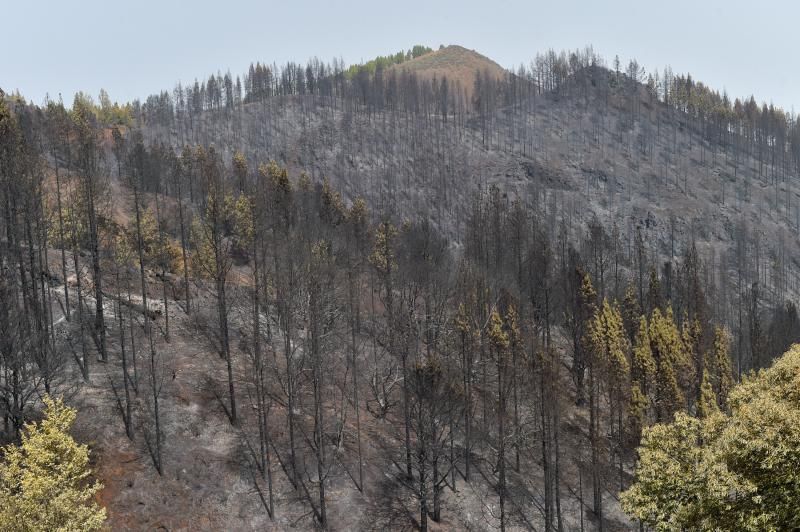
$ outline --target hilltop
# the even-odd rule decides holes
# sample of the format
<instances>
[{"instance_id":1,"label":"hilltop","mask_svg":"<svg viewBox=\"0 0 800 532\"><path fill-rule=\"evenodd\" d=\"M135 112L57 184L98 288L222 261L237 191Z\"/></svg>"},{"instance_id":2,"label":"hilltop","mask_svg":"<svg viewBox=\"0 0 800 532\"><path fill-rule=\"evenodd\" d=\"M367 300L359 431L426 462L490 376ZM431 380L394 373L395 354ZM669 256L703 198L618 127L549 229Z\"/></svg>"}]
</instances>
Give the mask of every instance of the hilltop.
<instances>
[{"instance_id":1,"label":"hilltop","mask_svg":"<svg viewBox=\"0 0 800 532\"><path fill-rule=\"evenodd\" d=\"M415 58L392 67L393 69L415 73L421 79L430 80L435 77L440 80L445 77L451 82L459 82L469 93L472 89L477 72L487 73L492 78L496 80L502 79L506 75L506 71L499 64L487 57L477 52L458 45L451 45Z\"/></svg>"}]
</instances>

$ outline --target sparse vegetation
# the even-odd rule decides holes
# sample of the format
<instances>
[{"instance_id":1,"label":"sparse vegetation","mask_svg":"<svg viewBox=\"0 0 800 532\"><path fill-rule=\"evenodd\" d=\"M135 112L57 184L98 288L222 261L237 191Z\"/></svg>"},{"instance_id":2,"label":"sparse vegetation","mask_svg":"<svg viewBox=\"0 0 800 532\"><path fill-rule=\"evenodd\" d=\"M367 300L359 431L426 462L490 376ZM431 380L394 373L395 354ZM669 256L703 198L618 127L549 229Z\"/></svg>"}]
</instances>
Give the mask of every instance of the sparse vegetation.
<instances>
[{"instance_id":1,"label":"sparse vegetation","mask_svg":"<svg viewBox=\"0 0 800 532\"><path fill-rule=\"evenodd\" d=\"M729 528L793 527L794 478L774 471L792 466L795 351L757 375L800 336L794 268L800 245L789 237L800 219L794 176L800 168L800 130L793 116L750 99L733 101L685 75L646 73L635 61L610 68L590 48L568 53L547 52L513 73L465 47L447 46L435 51L420 47L353 67L311 59L308 64L253 65L242 78L225 73L121 106L78 93L69 110L59 100L41 109L17 97L0 97L0 412L9 446L8 456L20 462L43 396L64 394L82 410L74 431L91 444L102 484L80 484L73 497L107 501L109 527L219 529L314 527L334 529L417 528L606 530L636 528L636 518L655 528L707 528L726 507ZM44 405L65 432L76 412L47 399ZM73 503L89 523L100 524L101 511ZM87 480L86 447L79 446L79 478Z\"/></svg>"},{"instance_id":2,"label":"sparse vegetation","mask_svg":"<svg viewBox=\"0 0 800 532\"><path fill-rule=\"evenodd\" d=\"M424 45L414 45L411 49L384 56L379 56L360 65L351 65L347 71L347 76L351 78L361 73L369 75L374 75L377 69L384 70L394 65L398 65L430 53L434 50Z\"/></svg>"}]
</instances>

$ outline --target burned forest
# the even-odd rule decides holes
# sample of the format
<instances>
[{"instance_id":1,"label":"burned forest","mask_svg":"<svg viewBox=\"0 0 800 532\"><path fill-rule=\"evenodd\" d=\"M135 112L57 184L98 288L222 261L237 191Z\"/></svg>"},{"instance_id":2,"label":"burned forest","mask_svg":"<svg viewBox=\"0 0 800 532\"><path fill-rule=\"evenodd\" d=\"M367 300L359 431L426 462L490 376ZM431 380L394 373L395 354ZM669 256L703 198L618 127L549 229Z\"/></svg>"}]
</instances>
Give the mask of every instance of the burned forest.
<instances>
[{"instance_id":1,"label":"burned forest","mask_svg":"<svg viewBox=\"0 0 800 532\"><path fill-rule=\"evenodd\" d=\"M714 530L791 529L800 495L796 474L770 473L800 457L796 428L780 429L800 412L795 389L800 361L789 347L800 338L797 298L800 294L800 123L794 114L752 98L736 98L669 68L656 71L603 58L590 48L536 54L527 65L508 70L475 51L455 46L418 47L363 62L252 63L244 73L219 72L130 102L113 102L107 93L33 103L17 92L0 92L0 441L5 445L0 464L0 529L45 530L20 520L34 488L12 475L43 470L33 446L58 425L85 448L82 500L106 513L72 517L65 529L264 530Z\"/></svg>"}]
</instances>

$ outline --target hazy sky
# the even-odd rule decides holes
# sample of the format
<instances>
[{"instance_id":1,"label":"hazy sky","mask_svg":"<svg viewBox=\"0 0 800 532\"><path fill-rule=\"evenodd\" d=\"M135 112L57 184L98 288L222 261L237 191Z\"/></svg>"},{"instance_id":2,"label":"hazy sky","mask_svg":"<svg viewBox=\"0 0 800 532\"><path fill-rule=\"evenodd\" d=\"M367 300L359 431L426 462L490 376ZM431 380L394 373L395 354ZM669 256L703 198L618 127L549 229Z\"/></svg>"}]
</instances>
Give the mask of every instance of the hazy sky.
<instances>
[{"instance_id":1,"label":"hazy sky","mask_svg":"<svg viewBox=\"0 0 800 532\"><path fill-rule=\"evenodd\" d=\"M68 103L77 89L95 95L104 87L114 100L127 100L171 88L179 80L185 83L219 70L243 73L251 61L304 61L313 55L327 60L341 56L348 64L420 44L458 44L477 50L509 68L529 62L537 52L549 48L572 49L590 44L610 62L617 53L624 63L633 56L649 70L670 64L676 72L690 72L695 78L737 96L754 94L758 100L771 101L788 109L800 101L800 5L797 1L691 0L537 1L470 0L446 1L330 1L150 0L22 1L0 0L4 50L0 57L0 87L7 91L18 89L29 99L40 103L48 91L53 98L60 92Z\"/></svg>"}]
</instances>

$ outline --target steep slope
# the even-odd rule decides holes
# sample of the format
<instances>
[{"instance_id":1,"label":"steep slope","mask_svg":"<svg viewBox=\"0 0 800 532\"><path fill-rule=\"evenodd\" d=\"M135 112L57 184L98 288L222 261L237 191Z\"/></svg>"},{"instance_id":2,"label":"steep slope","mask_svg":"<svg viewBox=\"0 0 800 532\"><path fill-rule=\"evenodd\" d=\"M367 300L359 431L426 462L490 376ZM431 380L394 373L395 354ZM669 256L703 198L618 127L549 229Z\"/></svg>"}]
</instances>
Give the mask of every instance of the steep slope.
<instances>
[{"instance_id":1,"label":"steep slope","mask_svg":"<svg viewBox=\"0 0 800 532\"><path fill-rule=\"evenodd\" d=\"M632 94L607 70L596 66L563 83L557 91L530 90L515 103L504 105L502 94L492 94L497 107L482 113L469 107L462 118L446 121L438 112L356 112L309 95L244 105L241 116L207 112L180 136L159 126L147 126L144 133L152 141L168 138L176 145L213 142L229 155L241 149L253 163L275 159L318 180L328 176L350 201L361 194L380 210L387 209L399 216L431 217L439 230L456 239L476 191L494 184L546 217L554 235L562 221L573 235L584 231L587 223L595 217L608 228L616 222L622 241L630 247L639 229L649 252L661 261L674 261L692 240L709 263L709 279L728 286L718 291L722 299L714 304L723 313L733 312L728 297L734 293L734 269L743 276L741 287L761 278L761 286L775 302L798 292L790 270L800 263L800 246L791 236L800 225L800 187L796 180L774 177L785 173L778 165L760 164L755 154L739 148L736 143L722 144L703 138L699 124L653 98L642 84ZM453 45L398 66L429 73L445 72L431 67L449 56L483 57ZM748 255L744 269L738 268L735 253ZM474 73L472 62L460 72ZM733 244L744 242L737 252Z\"/></svg>"},{"instance_id":2,"label":"steep slope","mask_svg":"<svg viewBox=\"0 0 800 532\"><path fill-rule=\"evenodd\" d=\"M798 186L792 179L772 179L777 169L759 165L753 154L702 138L699 124L654 99L643 86L620 83L619 77L602 68L590 68L551 91L530 91L517 102L498 92L483 94L497 105L481 110L468 109L458 120L430 107L413 113L350 100L343 106L315 95L293 95L245 105L236 113L209 111L188 126L145 127L145 135L153 142L166 139L178 146L187 143L213 144L229 158L235 150L244 152L252 167L273 157L290 167L293 177L306 170L316 182L327 176L349 201L364 195L376 215L385 213L396 218L427 218L458 247L476 193L496 185L506 201L520 200L541 222L552 242L562 233L578 244L595 217L615 236L614 250L622 249L621 269L634 270L634 244L641 238L654 265L673 264L689 245L696 242L703 261L711 310L720 323L734 324L735 302L741 303L741 286L758 279L775 300L797 293L790 281L800 252L794 238ZM188 434L185 440L176 439L175 449L191 445L218 453L214 475L231 481L205 493L207 500L221 500L219 526L241 528L260 510L256 494L245 495L250 471L244 466L235 474L242 452L235 439L245 433L218 427L225 422L223 409L214 400L225 392L216 389L202 399L190 398L188 410L200 410L196 427L181 404L169 405L178 423L170 432ZM392 467L378 458L389 428L383 420L370 420L368 449L370 485L379 487L365 497L346 480L352 464L338 464L331 520L341 528L374 528L377 516L398 502L385 494L397 492L396 486L382 479ZM411 69L425 79L452 74L466 88L487 58L459 47L449 47L395 67ZM491 512L476 502L491 484L492 466L487 460L478 472L484 477L446 497L447 518L453 529L480 528ZM193 387L207 381L211 390L225 380L213 367L209 348L188 335L211 328L186 326L186 343L175 356L179 383L185 374ZM520 523L537 513L537 490L541 482L540 465L531 457L527 477L510 475L516 501L526 501L514 510ZM580 457L587 412L565 405L563 452L568 457ZM579 463L562 465L566 488L574 495L564 504L568 530L576 528L581 515ZM607 279L597 276L600 292L619 298L622 289L607 260L600 257L599 268L606 268ZM287 526L299 518L297 500L282 500L277 526ZM605 516L621 529L628 525L612 502ZM566 366L571 353L565 338L555 339ZM199 465L195 471L198 486L206 485L209 472ZM187 350L196 350L209 360L184 356ZM220 493L236 492L235 506ZM176 455L171 463L183 468L183 457ZM570 382L564 382L564 397L571 397ZM252 526L267 523L262 511ZM609 498L616 490L616 483L608 483ZM276 418L286 413L276 406ZM176 397L184 392L167 390Z\"/></svg>"},{"instance_id":3,"label":"steep slope","mask_svg":"<svg viewBox=\"0 0 800 532\"><path fill-rule=\"evenodd\" d=\"M193 313L184 312L180 277L168 273L168 309L163 306L160 275L148 269L149 308L153 313L153 328L159 332L153 344L158 355L164 474L159 476L151 463L152 407L146 386L149 373L137 307L143 300L136 292L129 296L133 303L118 307L108 302L106 310L109 364L93 364L90 377L71 398L80 411L74 435L92 447L95 476L105 485L97 498L108 510L108 527L114 530L274 530L309 529L314 525L309 512L311 496L293 490L288 469L289 444L285 421L288 412L277 387L270 394L276 398L268 413L272 440L272 481L276 495L274 520L267 515L267 486L252 458L259 437L251 390L252 372L246 345L250 331L248 294L237 275L232 275L229 289L232 344L240 346L234 355L234 377L244 401L239 424L231 425L227 416L224 366L219 358L216 340L215 294L207 281L195 278L191 284ZM416 503L393 478L397 456L392 450L400 413L394 410L384 417L370 411L369 398L360 405L365 490L359 489L356 480L355 446L356 422L349 405L344 414L336 410L341 390L333 389L326 408L326 416L342 416L338 431L327 436L337 442L327 481L329 530L404 529ZM494 464L477 450L473 451L472 478L468 483L459 478L457 489L442 492L443 519L433 530L487 530L496 519L495 510L486 503L493 499ZM509 514L520 530L535 527L541 516L536 502L543 479L535 452L521 457L522 470L508 472L509 493L513 493ZM121 337L129 333L119 328L116 312L123 312L133 321L139 351L139 393L135 394L135 439L127 439L121 415ZM585 442L586 413L569 402L563 405L564 433L560 445L565 456L577 456ZM580 520L593 521L577 496L564 495L562 511L566 529L578 529ZM561 474L565 493L576 494L580 489L580 470L586 479L586 464L563 460ZM130 218L131 191L116 183L111 195L112 213L120 222ZM627 530L630 524L611 497L614 488L609 488L604 524L607 530ZM348 363L341 352L326 367L326 375L337 382L347 382ZM306 382L296 417L312 427L307 407L312 399ZM313 475L313 454L297 450L304 475ZM268 345L271 373L281 371L277 345ZM113 279L106 287L107 296L130 289L129 280L118 287ZM59 308L54 308L61 335L72 331ZM358 366L365 368L376 355L366 347ZM51 270L59 270L58 251L50 253ZM73 295L76 272L67 266ZM162 336L169 315L169 340ZM360 343L369 347L371 339L365 334ZM125 339L130 358L132 337ZM364 318L366 331L376 328ZM86 304L91 306L95 300L87 293ZM55 285L54 292L63 294L63 286ZM76 373L69 378L77 383L81 377ZM559 386L570 387L565 377ZM84 272L83 283L91 282ZM276 344L283 340L275 333ZM371 301L363 300L365 310Z\"/></svg>"}]
</instances>

